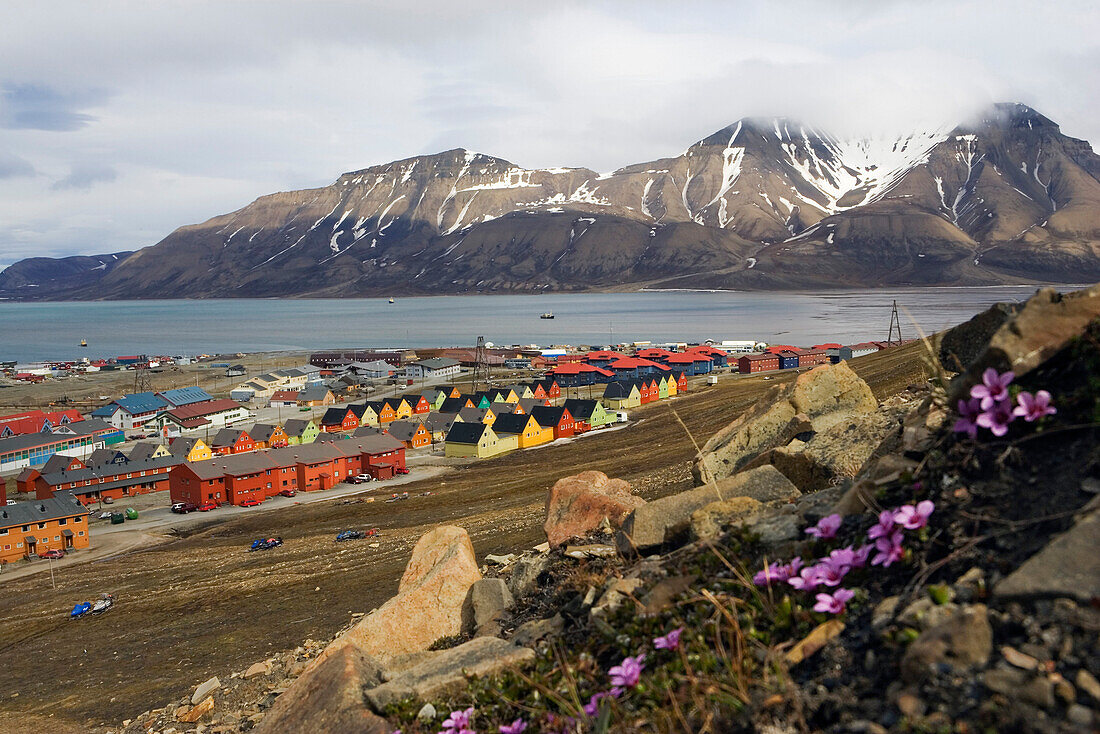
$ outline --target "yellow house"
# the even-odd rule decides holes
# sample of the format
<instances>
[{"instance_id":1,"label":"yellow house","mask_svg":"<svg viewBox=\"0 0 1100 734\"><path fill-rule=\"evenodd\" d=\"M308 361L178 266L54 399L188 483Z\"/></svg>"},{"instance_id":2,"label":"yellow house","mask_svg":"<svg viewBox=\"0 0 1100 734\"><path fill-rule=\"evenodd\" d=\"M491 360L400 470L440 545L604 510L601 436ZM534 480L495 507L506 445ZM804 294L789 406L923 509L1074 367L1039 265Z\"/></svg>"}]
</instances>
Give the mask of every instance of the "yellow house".
<instances>
[{"instance_id":1,"label":"yellow house","mask_svg":"<svg viewBox=\"0 0 1100 734\"><path fill-rule=\"evenodd\" d=\"M150 442L140 442L135 444L129 454L128 458L132 461L159 458L172 455L164 444L157 444Z\"/></svg>"},{"instance_id":2,"label":"yellow house","mask_svg":"<svg viewBox=\"0 0 1100 734\"><path fill-rule=\"evenodd\" d=\"M669 397L675 396L677 394L678 388L676 377L671 373L665 373L664 378L667 384L667 393Z\"/></svg>"},{"instance_id":3,"label":"yellow house","mask_svg":"<svg viewBox=\"0 0 1100 734\"><path fill-rule=\"evenodd\" d=\"M169 446L169 450L172 455L183 458L187 462L195 462L208 460L213 457L213 453L210 447L201 439L180 437L173 440Z\"/></svg>"},{"instance_id":4,"label":"yellow house","mask_svg":"<svg viewBox=\"0 0 1100 734\"><path fill-rule=\"evenodd\" d=\"M513 413L499 416L493 425L493 430L501 438L513 435L517 437L519 449L524 449L554 441L554 434L553 427L542 427L533 416Z\"/></svg>"},{"instance_id":5,"label":"yellow house","mask_svg":"<svg viewBox=\"0 0 1100 734\"><path fill-rule=\"evenodd\" d=\"M513 385L508 388L518 399L533 398L534 394L530 387L526 385Z\"/></svg>"},{"instance_id":6,"label":"yellow house","mask_svg":"<svg viewBox=\"0 0 1100 734\"><path fill-rule=\"evenodd\" d=\"M641 403L641 395L637 383L630 381L615 381L607 384L602 399L604 406L611 410L621 410L639 407Z\"/></svg>"},{"instance_id":7,"label":"yellow house","mask_svg":"<svg viewBox=\"0 0 1100 734\"><path fill-rule=\"evenodd\" d=\"M350 410L355 413L359 421L359 426L367 426L378 427L380 424L379 416L376 407L376 403L367 402L362 404L353 404L349 405Z\"/></svg>"},{"instance_id":8,"label":"yellow house","mask_svg":"<svg viewBox=\"0 0 1100 734\"><path fill-rule=\"evenodd\" d=\"M445 456L455 458L486 458L519 448L518 435L499 436L488 424L473 422L455 422L447 435L445 446Z\"/></svg>"}]
</instances>

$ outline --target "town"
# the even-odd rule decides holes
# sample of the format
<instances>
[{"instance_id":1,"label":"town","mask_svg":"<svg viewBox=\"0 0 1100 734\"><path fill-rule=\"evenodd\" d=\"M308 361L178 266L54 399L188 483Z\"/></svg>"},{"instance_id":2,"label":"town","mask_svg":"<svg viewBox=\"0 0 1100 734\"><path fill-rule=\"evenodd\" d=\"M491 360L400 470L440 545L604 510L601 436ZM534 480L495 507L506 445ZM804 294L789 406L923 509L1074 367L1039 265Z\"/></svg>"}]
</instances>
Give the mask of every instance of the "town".
<instances>
[{"instance_id":1,"label":"town","mask_svg":"<svg viewBox=\"0 0 1100 734\"><path fill-rule=\"evenodd\" d=\"M577 438L628 423L632 409L715 384L719 378L804 368L872 353L902 342L871 342L846 346L831 343L805 348L752 341L654 345L646 343L575 349L494 348L419 350L360 350L312 353L309 363L248 377L244 366L207 357L199 359L238 383L227 382L228 397L217 397L199 386L127 393L85 413L72 409L33 410L0 416L0 503L0 564L58 558L90 547L95 520L116 525L139 517L134 508L112 508L143 495L163 496L174 513L207 512L228 506L249 509L277 497L330 490L340 484L383 483L410 472L405 455L437 454L448 460L476 460ZM132 370L139 373L172 363L172 358L138 355L106 360L38 366L10 365L7 374L15 380L38 382L82 370Z\"/></svg>"}]
</instances>

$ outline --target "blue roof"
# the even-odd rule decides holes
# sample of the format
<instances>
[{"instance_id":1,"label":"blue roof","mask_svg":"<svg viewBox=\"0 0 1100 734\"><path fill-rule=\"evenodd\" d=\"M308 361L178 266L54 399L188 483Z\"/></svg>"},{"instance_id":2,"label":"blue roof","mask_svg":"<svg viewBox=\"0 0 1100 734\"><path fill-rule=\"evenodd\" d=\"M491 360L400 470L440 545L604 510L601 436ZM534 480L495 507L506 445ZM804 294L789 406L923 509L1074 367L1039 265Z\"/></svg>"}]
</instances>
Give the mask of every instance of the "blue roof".
<instances>
[{"instance_id":1,"label":"blue roof","mask_svg":"<svg viewBox=\"0 0 1100 734\"><path fill-rule=\"evenodd\" d=\"M111 417L120 407L115 403L111 403L92 411L91 415L95 417Z\"/></svg>"},{"instance_id":2,"label":"blue roof","mask_svg":"<svg viewBox=\"0 0 1100 734\"><path fill-rule=\"evenodd\" d=\"M151 412L168 407L168 403L153 392L144 392L125 395L115 401L118 405L131 414L139 414Z\"/></svg>"},{"instance_id":3,"label":"blue roof","mask_svg":"<svg viewBox=\"0 0 1100 734\"><path fill-rule=\"evenodd\" d=\"M204 390L196 386L192 386L158 392L157 395L176 407L213 400L213 397Z\"/></svg>"}]
</instances>

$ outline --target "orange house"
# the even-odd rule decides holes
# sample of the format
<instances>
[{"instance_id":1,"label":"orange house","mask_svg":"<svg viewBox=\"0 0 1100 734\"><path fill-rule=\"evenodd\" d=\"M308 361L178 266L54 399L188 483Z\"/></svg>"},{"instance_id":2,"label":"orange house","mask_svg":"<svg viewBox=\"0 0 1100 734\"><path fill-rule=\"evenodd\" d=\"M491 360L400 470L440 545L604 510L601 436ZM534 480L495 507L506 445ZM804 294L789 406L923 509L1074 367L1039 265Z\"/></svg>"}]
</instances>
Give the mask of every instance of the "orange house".
<instances>
[{"instance_id":1,"label":"orange house","mask_svg":"<svg viewBox=\"0 0 1100 734\"><path fill-rule=\"evenodd\" d=\"M268 448L280 448L288 445L288 437L282 427L274 424L255 424L250 432L256 450Z\"/></svg>"},{"instance_id":2,"label":"orange house","mask_svg":"<svg viewBox=\"0 0 1100 734\"><path fill-rule=\"evenodd\" d=\"M535 382L530 385L532 392L532 397L539 400L544 400L548 398L548 396L543 384L538 382Z\"/></svg>"},{"instance_id":3,"label":"orange house","mask_svg":"<svg viewBox=\"0 0 1100 734\"><path fill-rule=\"evenodd\" d=\"M378 416L379 425L389 423L398 419L398 414L394 405L386 401L370 401L366 404L372 407Z\"/></svg>"},{"instance_id":4,"label":"orange house","mask_svg":"<svg viewBox=\"0 0 1100 734\"><path fill-rule=\"evenodd\" d=\"M336 432L353 430L359 426L359 421L354 411L348 406L329 408L321 418L320 427L323 432Z\"/></svg>"},{"instance_id":5,"label":"orange house","mask_svg":"<svg viewBox=\"0 0 1100 734\"><path fill-rule=\"evenodd\" d=\"M426 414L431 411L432 406L423 395L404 395L403 398L411 407L411 414L415 415L420 414Z\"/></svg>"},{"instance_id":6,"label":"orange house","mask_svg":"<svg viewBox=\"0 0 1100 734\"><path fill-rule=\"evenodd\" d=\"M432 441L432 435L420 420L402 420L391 423L387 430L389 434L403 443L407 448L412 449L430 445Z\"/></svg>"},{"instance_id":7,"label":"orange house","mask_svg":"<svg viewBox=\"0 0 1100 734\"><path fill-rule=\"evenodd\" d=\"M24 558L30 558L50 550L73 550L87 548L90 542L88 526L88 510L68 492L59 492L51 498L33 500L0 507L0 563L8 563Z\"/></svg>"},{"instance_id":8,"label":"orange house","mask_svg":"<svg viewBox=\"0 0 1100 734\"><path fill-rule=\"evenodd\" d=\"M246 430L225 428L219 431L210 444L211 449L215 455L226 455L243 453L255 450L255 442Z\"/></svg>"}]
</instances>

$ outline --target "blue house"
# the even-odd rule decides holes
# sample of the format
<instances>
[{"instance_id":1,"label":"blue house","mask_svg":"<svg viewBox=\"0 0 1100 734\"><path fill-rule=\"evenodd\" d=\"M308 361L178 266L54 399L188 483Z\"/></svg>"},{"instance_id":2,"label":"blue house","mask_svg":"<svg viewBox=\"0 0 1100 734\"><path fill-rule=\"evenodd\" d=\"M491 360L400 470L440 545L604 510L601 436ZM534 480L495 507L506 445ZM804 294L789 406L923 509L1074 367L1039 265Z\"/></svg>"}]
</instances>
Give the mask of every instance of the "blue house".
<instances>
[{"instance_id":1,"label":"blue house","mask_svg":"<svg viewBox=\"0 0 1100 734\"><path fill-rule=\"evenodd\" d=\"M780 369L797 368L799 365L799 355L795 353L783 351L778 354L780 365Z\"/></svg>"}]
</instances>

